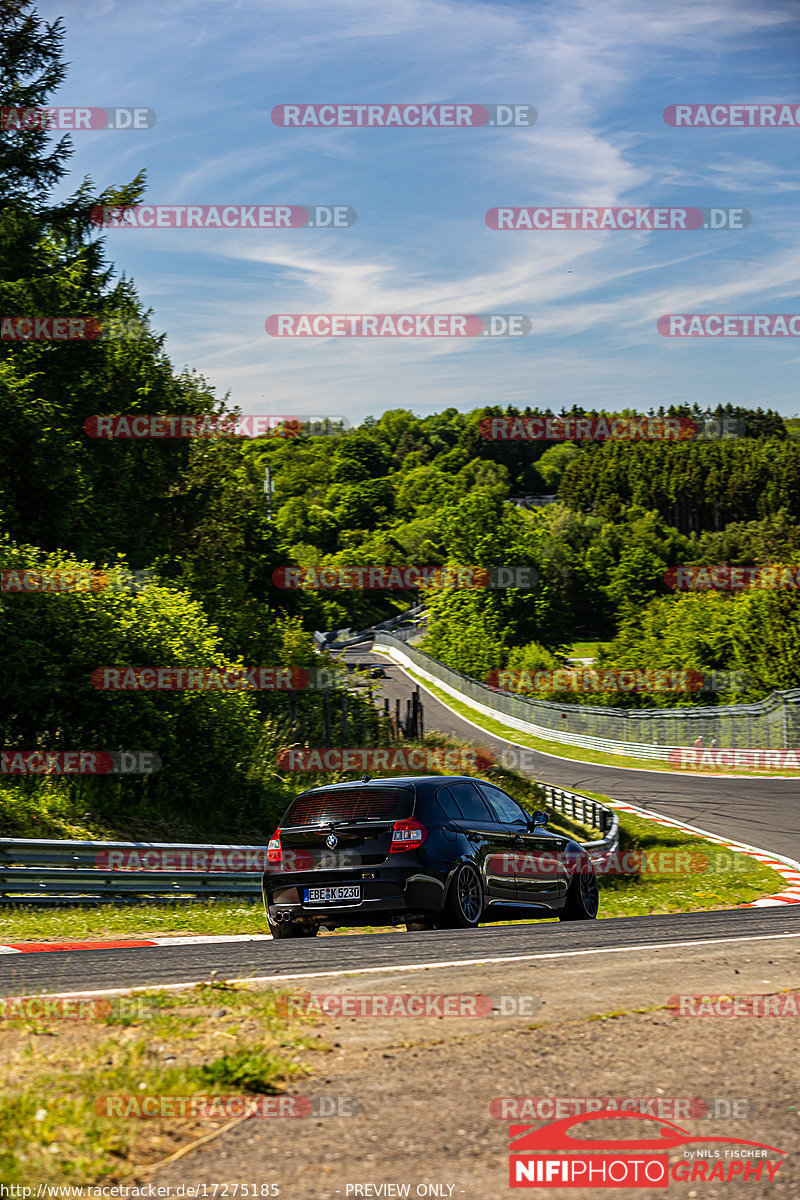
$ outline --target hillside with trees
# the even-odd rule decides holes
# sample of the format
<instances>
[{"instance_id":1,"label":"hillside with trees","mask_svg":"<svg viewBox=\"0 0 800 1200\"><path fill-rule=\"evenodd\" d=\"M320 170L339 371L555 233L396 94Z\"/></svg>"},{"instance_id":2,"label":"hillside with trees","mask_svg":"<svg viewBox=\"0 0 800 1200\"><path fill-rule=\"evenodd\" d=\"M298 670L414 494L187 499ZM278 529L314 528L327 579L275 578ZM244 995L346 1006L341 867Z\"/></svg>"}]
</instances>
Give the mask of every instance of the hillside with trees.
<instances>
[{"instance_id":1,"label":"hillside with trees","mask_svg":"<svg viewBox=\"0 0 800 1200\"><path fill-rule=\"evenodd\" d=\"M292 788L275 770L270 748L290 733L286 696L271 692L102 695L90 683L91 670L100 665L302 665L313 661L313 631L364 627L417 601L419 592L287 590L276 584L276 569L388 565L525 566L539 578L534 588L462 590L433 582L424 595L430 614L425 649L448 665L482 680L495 668L557 666L581 635L606 640L600 661L607 666L747 670L748 690L724 695L688 694L681 704L748 700L800 684L800 626L797 591L675 594L664 579L670 568L690 564L800 563L800 439L796 422L771 411L716 408L714 415L743 421L744 435L730 440L567 442L487 439L489 417L532 418L542 412L497 405L418 416L409 408L392 409L334 436L113 440L88 437L84 424L95 414L219 416L234 411L198 374L176 371L134 285L107 260L103 235L90 217L97 205L137 203L145 194L146 174L100 188L85 178L67 199L54 199L69 170L70 140L33 128L0 132L0 312L124 321L140 336L79 341L0 340L0 568L150 571L151 583L136 591L0 595L0 739L4 750L47 748L156 749L165 765L153 778L75 782L69 795L72 806L178 822L204 817L238 827L267 826ZM16 0L7 5L0 45L0 106L41 107L64 77L62 22L45 23ZM299 696L300 738L321 738L320 696ZM14 782L15 804L42 788L58 803L58 783ZM262 486L267 466L275 483L273 519L268 514ZM697 402L656 414L695 418L706 410ZM544 493L557 502L530 509L512 501ZM625 704L675 704L675 697L640 695ZM562 410L558 416L626 416L609 410ZM572 697L568 703L620 703L616 697ZM357 713L370 702L350 697Z\"/></svg>"}]
</instances>

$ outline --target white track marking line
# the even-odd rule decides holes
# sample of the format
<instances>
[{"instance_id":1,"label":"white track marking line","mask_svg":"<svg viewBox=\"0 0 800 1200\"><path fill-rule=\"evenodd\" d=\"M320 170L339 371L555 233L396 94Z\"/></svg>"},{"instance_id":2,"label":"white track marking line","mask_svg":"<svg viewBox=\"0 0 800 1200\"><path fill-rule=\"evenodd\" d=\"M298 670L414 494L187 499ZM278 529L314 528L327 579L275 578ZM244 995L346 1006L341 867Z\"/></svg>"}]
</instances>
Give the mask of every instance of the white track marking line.
<instances>
[{"instance_id":1,"label":"white track marking line","mask_svg":"<svg viewBox=\"0 0 800 1200\"><path fill-rule=\"evenodd\" d=\"M795 903L797 892L796 882L800 865L797 861L747 844L726 839L695 826L663 817L659 814L630 803L607 798L609 806L623 812L629 812L660 825L674 827L681 831L700 834L710 841L732 850L738 850L776 871L789 885L785 890L735 907L740 908L774 906L786 903Z\"/></svg>"},{"instance_id":2,"label":"white track marking line","mask_svg":"<svg viewBox=\"0 0 800 1200\"><path fill-rule=\"evenodd\" d=\"M734 775L726 772L717 775L706 773L682 771L660 771L652 769L606 764L584 759L572 759L565 755L554 754L515 742L498 734L493 733L458 712L432 692L425 682L414 676L398 662L394 660L389 651L380 649L371 649L368 653L383 654L416 685L422 687L435 701L443 706L457 718L466 722L488 737L492 737L509 744L557 760L583 766L611 770L620 770L659 775L664 779L673 776L678 777L734 779L777 780L798 780L798 776L762 775ZM488 717L502 725L502 713L496 718ZM468 699L460 701L469 707Z\"/></svg>"},{"instance_id":3,"label":"white track marking line","mask_svg":"<svg viewBox=\"0 0 800 1200\"><path fill-rule=\"evenodd\" d=\"M282 983L289 980L338 977L352 975L390 973L452 968L523 961L538 961L594 955L658 950L772 940L800 939L800 932L785 931L781 933L691 940L661 943L644 943L623 947L607 947L466 959L450 960L422 964L410 963L314 972L306 972L278 975L215 979L214 983L245 984ZM148 991L177 991L210 983L207 978L185 982L168 984L153 984L86 992L38 993L52 998L95 997L131 994Z\"/></svg>"},{"instance_id":4,"label":"white track marking line","mask_svg":"<svg viewBox=\"0 0 800 1200\"><path fill-rule=\"evenodd\" d=\"M465 721L484 735L513 746L539 753L557 760L608 769L639 771L668 777L719 778L740 779L755 778L778 779L790 779L796 776L740 776L727 774L715 776L703 775L696 772L654 771L646 768L610 767L606 764L571 759L566 756L552 754L529 747L498 734L494 734L458 712L439 698L386 652L386 657L413 682L424 688L433 699L444 707L458 719ZM699 833L709 840L733 849L740 849L754 856L770 857L795 870L800 870L800 863L772 852L738 842L732 842L710 832L627 802L606 799L610 800L610 806L634 813L666 827L676 828L681 831ZM775 902L787 894L783 892L738 907L763 906L765 902ZM784 870L778 872L786 878Z\"/></svg>"}]
</instances>

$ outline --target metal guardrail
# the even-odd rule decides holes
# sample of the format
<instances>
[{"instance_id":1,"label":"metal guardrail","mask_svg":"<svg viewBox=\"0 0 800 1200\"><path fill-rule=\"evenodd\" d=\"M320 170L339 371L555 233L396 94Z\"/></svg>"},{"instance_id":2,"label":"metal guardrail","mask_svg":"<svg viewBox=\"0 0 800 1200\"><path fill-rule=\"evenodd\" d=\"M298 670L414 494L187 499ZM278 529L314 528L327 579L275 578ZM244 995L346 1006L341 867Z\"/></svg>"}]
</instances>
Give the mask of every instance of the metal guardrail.
<instances>
[{"instance_id":1,"label":"metal guardrail","mask_svg":"<svg viewBox=\"0 0 800 1200\"><path fill-rule=\"evenodd\" d=\"M557 811L590 828L600 830L603 834L602 839L582 843L594 859L599 858L618 849L619 843L619 825L617 813L607 806L593 799L574 792L558 788L551 785L543 785L547 804Z\"/></svg>"},{"instance_id":2,"label":"metal guardrail","mask_svg":"<svg viewBox=\"0 0 800 1200\"><path fill-rule=\"evenodd\" d=\"M354 633L351 629L340 629L323 632L315 630L313 638L319 650L340 650L371 641L377 632L388 631L396 631L397 636L402 636L405 631L396 628L404 622L416 618L425 611L426 605L424 603L414 605L407 610L372 626ZM415 626L411 631L412 635L416 630Z\"/></svg>"},{"instance_id":3,"label":"metal guardrail","mask_svg":"<svg viewBox=\"0 0 800 1200\"><path fill-rule=\"evenodd\" d=\"M265 856L265 846L210 845L179 843L151 843L0 838L0 905L84 905L121 902L183 901L234 896L243 901L259 901ZM604 832L603 840L584 843L594 859L618 846L618 824L615 812L586 796L545 785L547 805L587 826ZM238 856L243 865L227 871L214 869L215 860L228 865ZM193 869L166 869L167 863L180 857ZM115 868L113 855L119 863L137 861L142 867ZM154 860L162 863L165 869L146 869ZM210 864L210 869L198 870L199 861Z\"/></svg>"},{"instance_id":4,"label":"metal guardrail","mask_svg":"<svg viewBox=\"0 0 800 1200\"><path fill-rule=\"evenodd\" d=\"M264 868L265 847L176 843L95 842L0 838L0 904L91 904L163 899L186 900L235 896L244 900L258 900L261 895L261 878ZM140 865L126 869L113 865L137 860ZM229 870L215 868L214 862L228 866ZM154 862L160 862L162 866L152 870ZM178 860L181 855L183 869L179 869Z\"/></svg>"},{"instance_id":5,"label":"metal guardrail","mask_svg":"<svg viewBox=\"0 0 800 1200\"><path fill-rule=\"evenodd\" d=\"M672 753L691 746L699 736L706 747L714 738L719 748L753 748L766 749L800 746L800 689L776 691L757 704L728 706L651 709L625 709L577 704L562 704L506 693L448 667L393 634L379 631L374 638L373 647L382 647L401 665L407 665L454 697L510 727L555 742L611 753L668 762Z\"/></svg>"}]
</instances>

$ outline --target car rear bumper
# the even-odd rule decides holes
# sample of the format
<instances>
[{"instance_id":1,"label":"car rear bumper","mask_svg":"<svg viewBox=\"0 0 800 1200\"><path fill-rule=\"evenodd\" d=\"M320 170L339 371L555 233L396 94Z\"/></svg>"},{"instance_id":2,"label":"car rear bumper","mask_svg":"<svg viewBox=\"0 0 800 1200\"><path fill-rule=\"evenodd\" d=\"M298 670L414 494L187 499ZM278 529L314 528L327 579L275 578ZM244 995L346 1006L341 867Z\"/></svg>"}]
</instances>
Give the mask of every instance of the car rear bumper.
<instances>
[{"instance_id":1,"label":"car rear bumper","mask_svg":"<svg viewBox=\"0 0 800 1200\"><path fill-rule=\"evenodd\" d=\"M440 911L444 901L446 878L407 860L402 864L384 865L350 871L318 871L278 875L268 872L262 876L262 886L265 908L272 922L288 919L309 921L320 924L353 925L390 924L410 918ZM304 898L306 888L347 885L358 884L361 889L361 900L307 902Z\"/></svg>"}]
</instances>

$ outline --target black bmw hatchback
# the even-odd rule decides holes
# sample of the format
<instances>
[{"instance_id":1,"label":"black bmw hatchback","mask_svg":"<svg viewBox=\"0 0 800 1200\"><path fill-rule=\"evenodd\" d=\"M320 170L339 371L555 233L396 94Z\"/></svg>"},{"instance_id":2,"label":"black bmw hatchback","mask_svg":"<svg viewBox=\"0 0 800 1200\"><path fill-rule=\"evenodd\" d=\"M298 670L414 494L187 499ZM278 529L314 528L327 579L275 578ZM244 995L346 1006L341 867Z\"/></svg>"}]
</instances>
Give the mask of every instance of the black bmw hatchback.
<instances>
[{"instance_id":1,"label":"black bmw hatchback","mask_svg":"<svg viewBox=\"0 0 800 1200\"><path fill-rule=\"evenodd\" d=\"M579 843L545 828L548 818L545 812L527 813L515 800L493 784L467 776L413 776L367 779L310 789L295 797L269 841L262 888L269 927L274 937L313 937L321 927L403 925L409 929L474 928L484 921L556 916L563 920L596 918L598 907L597 874L589 855Z\"/></svg>"}]
</instances>

